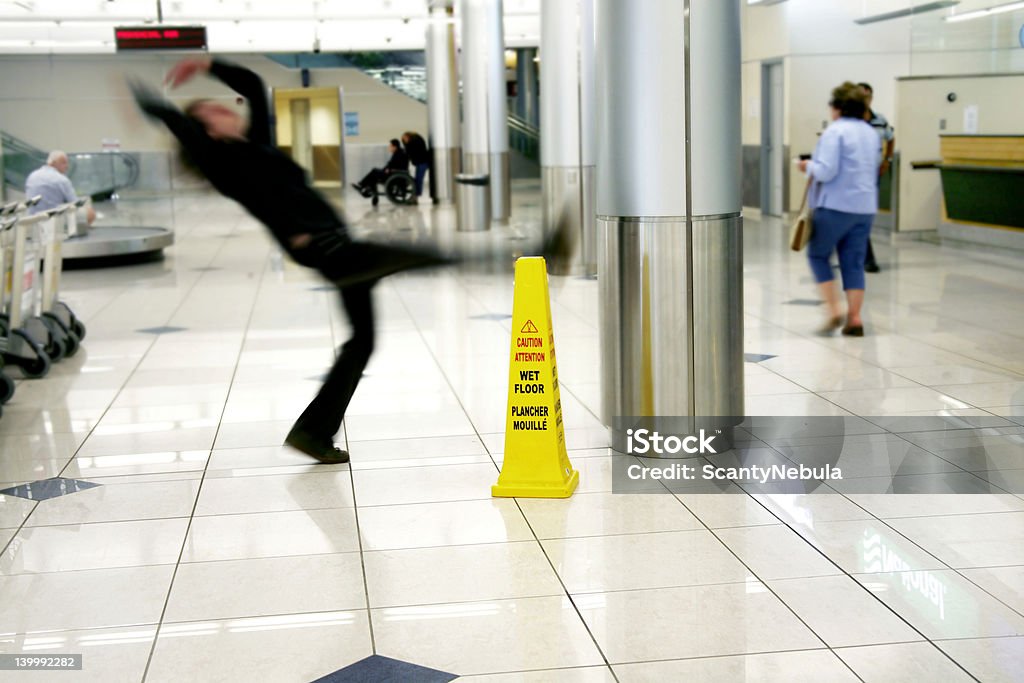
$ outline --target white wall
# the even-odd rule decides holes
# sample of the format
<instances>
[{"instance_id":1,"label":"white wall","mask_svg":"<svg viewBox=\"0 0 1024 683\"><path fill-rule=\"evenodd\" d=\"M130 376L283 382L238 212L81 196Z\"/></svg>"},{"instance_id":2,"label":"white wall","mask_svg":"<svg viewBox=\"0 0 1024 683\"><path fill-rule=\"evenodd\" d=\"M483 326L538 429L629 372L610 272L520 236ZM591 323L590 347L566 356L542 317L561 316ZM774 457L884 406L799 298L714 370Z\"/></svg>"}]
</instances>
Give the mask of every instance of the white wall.
<instances>
[{"instance_id":1,"label":"white wall","mask_svg":"<svg viewBox=\"0 0 1024 683\"><path fill-rule=\"evenodd\" d=\"M1024 116L1020 107L1024 100L1024 74L1014 76L929 78L902 80L898 85L899 115L906 124L901 139L900 232L935 230L941 219L942 192L939 172L935 170L912 170L909 164L913 161L940 159L940 133L955 134L964 132L964 109L972 105L978 107L978 134L1024 135ZM952 92L958 96L954 104L947 101L947 95Z\"/></svg>"},{"instance_id":2,"label":"white wall","mask_svg":"<svg viewBox=\"0 0 1024 683\"><path fill-rule=\"evenodd\" d=\"M99 150L104 138L118 138L124 151L166 151L173 148L172 140L163 130L146 122L136 109L125 84L127 77L138 77L156 86L176 58L169 56L6 56L0 57L0 128L39 147L83 151ZM357 111L360 115L360 135L345 140L357 143L384 143L404 130L426 130L426 107L354 69L312 69L312 87L343 87L345 111ZM287 69L262 56L228 57L258 72L270 87L301 88L299 70ZM213 97L235 106L233 94L217 82L207 79L198 79L174 93L173 100L182 103L197 97Z\"/></svg>"},{"instance_id":3,"label":"white wall","mask_svg":"<svg viewBox=\"0 0 1024 683\"><path fill-rule=\"evenodd\" d=\"M855 24L855 19L916 5L918 0L789 0L772 6L750 6L743 0L743 144L759 144L761 133L761 63L781 59L785 65L786 93L785 140L794 155L811 152L828 114L827 103L831 89L845 80L871 82L875 93L874 108L888 117L896 129L897 149L902 149L902 137L912 123L903 121L903 112L897 109L897 81L904 76L985 74L1024 70L1024 49L1019 48L1017 32L1024 21L1024 10L975 21L952 23L944 21L950 10L864 25ZM994 0L963 0L956 10L961 12L991 6ZM798 205L803 184L795 176L790 184L790 206Z\"/></svg>"}]
</instances>

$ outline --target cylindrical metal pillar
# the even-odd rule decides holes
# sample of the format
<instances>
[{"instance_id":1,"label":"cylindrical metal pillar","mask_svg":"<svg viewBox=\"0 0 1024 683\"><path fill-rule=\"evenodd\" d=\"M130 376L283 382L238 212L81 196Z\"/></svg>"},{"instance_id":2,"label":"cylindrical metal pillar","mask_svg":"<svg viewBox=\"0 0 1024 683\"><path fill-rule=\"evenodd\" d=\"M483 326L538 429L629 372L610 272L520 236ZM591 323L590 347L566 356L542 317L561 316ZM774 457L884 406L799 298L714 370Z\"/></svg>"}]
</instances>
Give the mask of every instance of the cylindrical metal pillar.
<instances>
[{"instance_id":1,"label":"cylindrical metal pillar","mask_svg":"<svg viewBox=\"0 0 1024 683\"><path fill-rule=\"evenodd\" d=\"M539 91L536 60L537 54L536 48L521 48L516 50L516 78L517 82L516 111L518 116L532 125L539 126L539 112L538 103Z\"/></svg>"},{"instance_id":2,"label":"cylindrical metal pillar","mask_svg":"<svg viewBox=\"0 0 1024 683\"><path fill-rule=\"evenodd\" d=\"M740 188L740 40L739 3L720 0L645 0L641 3L624 0L597 0L598 249L604 421L611 425L615 417L638 416L742 417L743 409L742 231ZM716 426L724 423L712 418L694 426Z\"/></svg>"},{"instance_id":3,"label":"cylindrical metal pillar","mask_svg":"<svg viewBox=\"0 0 1024 683\"><path fill-rule=\"evenodd\" d=\"M495 221L507 222L510 212L510 179L502 4L501 0L460 0L462 55L463 105L463 170L468 173L485 173L489 175L492 198L492 216Z\"/></svg>"},{"instance_id":4,"label":"cylindrical metal pillar","mask_svg":"<svg viewBox=\"0 0 1024 683\"><path fill-rule=\"evenodd\" d=\"M550 233L567 222L577 243L575 264L587 274L596 274L595 164L596 160L593 120L594 110L594 41L593 0L544 0L541 9L541 43L542 57L541 80L541 155L543 199L543 224L545 232Z\"/></svg>"},{"instance_id":5,"label":"cylindrical metal pillar","mask_svg":"<svg viewBox=\"0 0 1024 683\"><path fill-rule=\"evenodd\" d=\"M459 140L458 100L453 13L453 0L430 0L430 17L426 31L427 98L429 134L429 144L432 156L432 163L430 175L431 195L437 203L451 203L455 197L454 176L461 170L461 150Z\"/></svg>"}]
</instances>

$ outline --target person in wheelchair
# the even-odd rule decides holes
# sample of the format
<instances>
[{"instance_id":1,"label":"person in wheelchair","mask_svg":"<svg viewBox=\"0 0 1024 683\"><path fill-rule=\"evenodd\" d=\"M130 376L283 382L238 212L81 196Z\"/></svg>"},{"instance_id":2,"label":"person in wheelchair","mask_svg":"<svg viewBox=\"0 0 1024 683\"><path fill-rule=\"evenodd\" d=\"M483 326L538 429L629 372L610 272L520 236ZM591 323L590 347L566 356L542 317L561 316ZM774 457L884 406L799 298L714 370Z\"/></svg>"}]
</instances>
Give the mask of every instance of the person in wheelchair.
<instances>
[{"instance_id":1,"label":"person in wheelchair","mask_svg":"<svg viewBox=\"0 0 1024 683\"><path fill-rule=\"evenodd\" d=\"M402 148L398 139L391 139L389 143L389 150L391 157L384 168L374 168L358 183L353 184L353 187L365 197L370 198L377 194L377 185L385 183L391 174L399 172L408 174L409 163L407 154Z\"/></svg>"}]
</instances>

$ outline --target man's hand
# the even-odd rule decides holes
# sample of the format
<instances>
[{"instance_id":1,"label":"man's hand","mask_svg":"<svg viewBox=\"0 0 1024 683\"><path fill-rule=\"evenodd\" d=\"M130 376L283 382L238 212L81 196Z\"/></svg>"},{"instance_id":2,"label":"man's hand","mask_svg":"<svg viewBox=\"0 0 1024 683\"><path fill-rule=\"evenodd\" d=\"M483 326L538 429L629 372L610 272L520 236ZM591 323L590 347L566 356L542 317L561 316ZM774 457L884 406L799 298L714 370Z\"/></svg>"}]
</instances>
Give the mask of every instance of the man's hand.
<instances>
[{"instance_id":1,"label":"man's hand","mask_svg":"<svg viewBox=\"0 0 1024 683\"><path fill-rule=\"evenodd\" d=\"M803 159L805 160L799 160L797 165L801 173L806 173L809 164L809 160Z\"/></svg>"},{"instance_id":2,"label":"man's hand","mask_svg":"<svg viewBox=\"0 0 1024 683\"><path fill-rule=\"evenodd\" d=\"M164 83L172 88L177 88L191 80L199 73L207 73L211 65L211 58L186 58L177 63L170 69L165 78Z\"/></svg>"}]
</instances>

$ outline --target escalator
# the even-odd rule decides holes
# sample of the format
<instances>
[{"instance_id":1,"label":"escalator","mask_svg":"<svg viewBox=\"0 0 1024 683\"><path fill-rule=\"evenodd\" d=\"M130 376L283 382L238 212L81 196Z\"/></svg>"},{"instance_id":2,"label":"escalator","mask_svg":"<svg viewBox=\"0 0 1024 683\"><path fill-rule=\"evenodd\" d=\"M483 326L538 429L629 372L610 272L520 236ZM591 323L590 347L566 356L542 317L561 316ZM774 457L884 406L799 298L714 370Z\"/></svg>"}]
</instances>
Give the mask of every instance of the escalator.
<instances>
[{"instance_id":1,"label":"escalator","mask_svg":"<svg viewBox=\"0 0 1024 683\"><path fill-rule=\"evenodd\" d=\"M68 153L70 165L67 174L79 196L91 196L95 202L115 198L119 189L131 187L137 182L139 175L138 159L128 154L112 151L93 153ZM10 188L20 193L24 191L25 182L29 174L46 163L48 153L13 135L0 131L0 161L5 189Z\"/></svg>"}]
</instances>

